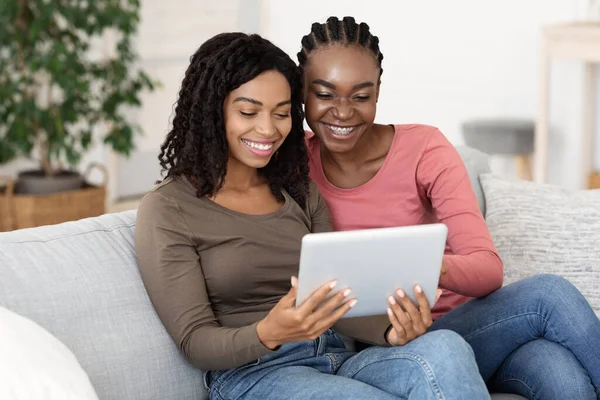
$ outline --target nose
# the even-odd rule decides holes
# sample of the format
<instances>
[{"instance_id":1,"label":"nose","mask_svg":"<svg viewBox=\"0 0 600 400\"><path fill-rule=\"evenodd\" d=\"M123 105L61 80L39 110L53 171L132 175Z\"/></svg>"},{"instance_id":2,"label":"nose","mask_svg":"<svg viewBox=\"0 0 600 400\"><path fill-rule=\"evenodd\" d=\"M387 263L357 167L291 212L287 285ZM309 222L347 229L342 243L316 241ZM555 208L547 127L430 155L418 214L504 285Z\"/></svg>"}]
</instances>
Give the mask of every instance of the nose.
<instances>
[{"instance_id":1,"label":"nose","mask_svg":"<svg viewBox=\"0 0 600 400\"><path fill-rule=\"evenodd\" d=\"M332 109L332 114L336 119L341 120L346 120L351 118L354 114L354 110L348 100L344 98L340 98Z\"/></svg>"},{"instance_id":2,"label":"nose","mask_svg":"<svg viewBox=\"0 0 600 400\"><path fill-rule=\"evenodd\" d=\"M255 129L257 133L267 138L273 137L276 133L276 128L270 115L264 115L258 122Z\"/></svg>"}]
</instances>

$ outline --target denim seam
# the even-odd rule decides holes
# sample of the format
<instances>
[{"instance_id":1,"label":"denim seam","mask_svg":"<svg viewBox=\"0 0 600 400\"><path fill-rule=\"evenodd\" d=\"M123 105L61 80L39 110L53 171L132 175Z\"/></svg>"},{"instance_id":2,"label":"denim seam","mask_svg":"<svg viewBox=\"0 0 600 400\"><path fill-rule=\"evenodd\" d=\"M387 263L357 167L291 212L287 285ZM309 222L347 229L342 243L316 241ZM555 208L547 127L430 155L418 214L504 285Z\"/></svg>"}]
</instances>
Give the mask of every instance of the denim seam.
<instances>
[{"instance_id":1,"label":"denim seam","mask_svg":"<svg viewBox=\"0 0 600 400\"><path fill-rule=\"evenodd\" d=\"M491 324L487 325L472 333L463 337L466 341L473 336L482 332L496 325L513 319L518 318L525 316L534 315L540 316L545 323L546 329L550 330L552 334L556 337L555 333L552 330L548 323L547 319L541 314L537 312L529 312L521 314L515 315L495 322Z\"/></svg>"},{"instance_id":2,"label":"denim seam","mask_svg":"<svg viewBox=\"0 0 600 400\"><path fill-rule=\"evenodd\" d=\"M235 373L239 372L239 371L258 366L262 363L261 357L253 362L248 363L241 366L237 368L225 380L220 376L213 380L212 379L210 387L214 388L215 392L218 392L221 398L223 398L221 391L223 387L229 383L231 379L235 378Z\"/></svg>"},{"instance_id":3,"label":"denim seam","mask_svg":"<svg viewBox=\"0 0 600 400\"><path fill-rule=\"evenodd\" d=\"M209 390L209 399L213 400L212 399L213 392L217 399L215 400L224 400L224 398L218 390L213 390L211 393Z\"/></svg>"},{"instance_id":4,"label":"denim seam","mask_svg":"<svg viewBox=\"0 0 600 400\"><path fill-rule=\"evenodd\" d=\"M415 354L409 353L396 354L396 355L380 359L374 362L367 363L361 367L354 373L350 374L349 378L353 378L364 369L371 365L382 362L400 358L408 359L417 363L421 367L428 379L436 395L439 400L444 400L445 398L438 383L433 371L425 359Z\"/></svg>"},{"instance_id":5,"label":"denim seam","mask_svg":"<svg viewBox=\"0 0 600 400\"><path fill-rule=\"evenodd\" d=\"M336 354L327 353L326 355L328 356L331 361L332 365L332 373L335 374L336 374L339 369L340 368L342 363L340 363L338 358Z\"/></svg>"},{"instance_id":6,"label":"denim seam","mask_svg":"<svg viewBox=\"0 0 600 400\"><path fill-rule=\"evenodd\" d=\"M508 378L500 381L499 383L517 382L520 383L527 388L532 399L535 400L537 396L536 395L531 387L530 387L523 381L519 379L515 378Z\"/></svg>"}]
</instances>

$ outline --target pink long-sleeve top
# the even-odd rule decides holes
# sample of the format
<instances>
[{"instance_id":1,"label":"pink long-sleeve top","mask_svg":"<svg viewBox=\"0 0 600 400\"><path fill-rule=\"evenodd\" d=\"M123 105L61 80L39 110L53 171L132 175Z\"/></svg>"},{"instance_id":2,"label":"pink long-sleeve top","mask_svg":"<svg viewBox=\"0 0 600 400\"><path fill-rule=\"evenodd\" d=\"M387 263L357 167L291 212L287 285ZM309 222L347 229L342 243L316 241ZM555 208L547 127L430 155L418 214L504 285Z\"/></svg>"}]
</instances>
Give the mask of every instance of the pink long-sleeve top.
<instances>
[{"instance_id":1,"label":"pink long-sleeve top","mask_svg":"<svg viewBox=\"0 0 600 400\"><path fill-rule=\"evenodd\" d=\"M442 296L432 311L434 320L471 298L486 295L503 286L503 266L479 208L465 165L455 148L437 128L425 125L414 124L410 125L394 125L395 133L390 150L382 167L370 181L354 189L341 189L330 183L323 172L320 153L320 140L309 132L307 141L310 160L310 177L317 185L331 213L335 230L350 230L413 225L438 222L444 223L448 228L448 237L444 261L447 272L438 285L443 289Z\"/></svg>"}]
</instances>

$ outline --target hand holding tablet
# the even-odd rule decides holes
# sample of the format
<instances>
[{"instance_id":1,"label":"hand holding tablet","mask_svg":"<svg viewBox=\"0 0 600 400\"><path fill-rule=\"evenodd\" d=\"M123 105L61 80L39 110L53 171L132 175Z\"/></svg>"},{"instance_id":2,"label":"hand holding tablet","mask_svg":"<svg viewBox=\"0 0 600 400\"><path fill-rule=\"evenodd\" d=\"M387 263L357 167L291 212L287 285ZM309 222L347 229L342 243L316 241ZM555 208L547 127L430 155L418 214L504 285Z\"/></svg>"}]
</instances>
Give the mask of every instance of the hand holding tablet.
<instances>
[{"instance_id":1,"label":"hand holding tablet","mask_svg":"<svg viewBox=\"0 0 600 400\"><path fill-rule=\"evenodd\" d=\"M299 282L296 305L301 305L311 293L326 281L337 280L340 288L351 288L354 296L359 303L342 317L354 317L374 315L385 315L388 311L390 296L397 296L397 290L401 289L405 295L413 304L418 305L419 301L414 292L415 285L419 285L431 309L437 300L437 292L447 235L447 227L441 223L423 225L350 231L309 234L303 237L299 273Z\"/></svg>"}]
</instances>

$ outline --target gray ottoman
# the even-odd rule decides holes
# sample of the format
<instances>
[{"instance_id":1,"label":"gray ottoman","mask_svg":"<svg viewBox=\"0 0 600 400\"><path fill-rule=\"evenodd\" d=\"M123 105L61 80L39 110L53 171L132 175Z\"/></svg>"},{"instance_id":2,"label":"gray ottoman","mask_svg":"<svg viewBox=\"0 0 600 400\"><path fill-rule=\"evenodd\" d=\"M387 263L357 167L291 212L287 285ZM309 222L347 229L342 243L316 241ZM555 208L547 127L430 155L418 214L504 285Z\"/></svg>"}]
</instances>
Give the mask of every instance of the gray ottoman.
<instances>
[{"instance_id":1,"label":"gray ottoman","mask_svg":"<svg viewBox=\"0 0 600 400\"><path fill-rule=\"evenodd\" d=\"M517 167L518 175L520 179L532 180L532 175L531 158L534 148L535 123L529 120L513 119L478 119L466 121L462 124L462 130L466 145L477 149L491 155L508 155L514 157Z\"/></svg>"}]
</instances>

